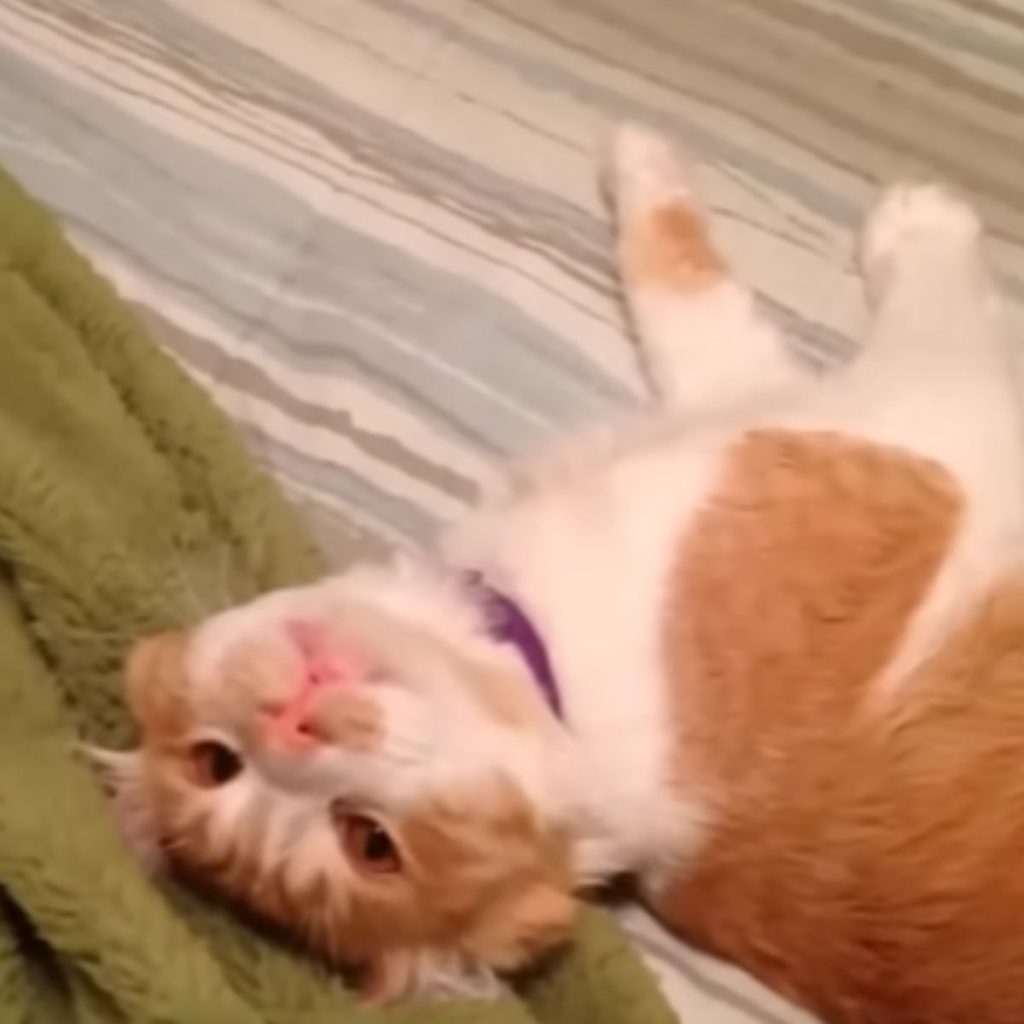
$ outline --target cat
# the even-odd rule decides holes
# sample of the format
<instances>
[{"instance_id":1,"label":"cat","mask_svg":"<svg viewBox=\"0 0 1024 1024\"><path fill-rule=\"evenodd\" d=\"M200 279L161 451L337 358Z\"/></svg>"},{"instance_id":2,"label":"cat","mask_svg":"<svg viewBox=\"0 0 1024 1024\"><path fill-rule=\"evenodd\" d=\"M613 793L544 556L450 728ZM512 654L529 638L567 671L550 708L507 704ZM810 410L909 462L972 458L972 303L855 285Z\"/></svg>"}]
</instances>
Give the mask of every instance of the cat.
<instances>
[{"instance_id":1,"label":"cat","mask_svg":"<svg viewBox=\"0 0 1024 1024\"><path fill-rule=\"evenodd\" d=\"M636 126L617 131L607 177L617 223L619 268L653 399L636 419L563 444L512 472L507 487L441 543L439 554L360 566L312 585L273 593L184 630L140 641L125 669L127 698L141 732L138 750L107 756L126 828L156 859L294 934L333 963L359 968L365 993L383 999L429 990L481 992L570 939L580 893L626 875L645 904L675 933L735 962L833 1024L1018 1024L1024 1009L1024 687L1024 453L998 299L982 255L980 221L965 202L939 184L898 185L885 192L866 224L859 253L872 320L863 353L842 371L822 376L799 366L715 249L679 158L664 139Z\"/></svg>"}]
</instances>

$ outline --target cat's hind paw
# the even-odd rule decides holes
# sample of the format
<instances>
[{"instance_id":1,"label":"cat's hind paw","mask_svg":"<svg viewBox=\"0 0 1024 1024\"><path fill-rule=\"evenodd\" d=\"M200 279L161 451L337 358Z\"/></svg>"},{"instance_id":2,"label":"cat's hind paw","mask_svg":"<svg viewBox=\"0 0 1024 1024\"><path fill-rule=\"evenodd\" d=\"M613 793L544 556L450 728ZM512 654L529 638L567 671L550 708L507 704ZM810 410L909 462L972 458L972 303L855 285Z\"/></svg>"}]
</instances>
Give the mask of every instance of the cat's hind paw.
<instances>
[{"instance_id":1,"label":"cat's hind paw","mask_svg":"<svg viewBox=\"0 0 1024 1024\"><path fill-rule=\"evenodd\" d=\"M947 186L937 183L919 183L901 183L888 188L882 195L868 218L861 237L860 252L861 268L869 288L877 288L901 256L908 253L921 254L959 246L973 246L982 232L978 216L968 202Z\"/></svg>"}]
</instances>

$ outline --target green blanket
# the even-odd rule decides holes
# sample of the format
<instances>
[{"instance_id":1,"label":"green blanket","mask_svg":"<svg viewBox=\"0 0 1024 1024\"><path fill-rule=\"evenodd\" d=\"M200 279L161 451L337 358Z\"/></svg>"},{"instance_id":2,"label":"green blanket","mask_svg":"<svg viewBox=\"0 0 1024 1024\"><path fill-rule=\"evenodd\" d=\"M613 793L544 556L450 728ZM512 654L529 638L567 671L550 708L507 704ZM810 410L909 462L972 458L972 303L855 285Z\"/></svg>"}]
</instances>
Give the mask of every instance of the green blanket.
<instances>
[{"instance_id":1,"label":"green blanket","mask_svg":"<svg viewBox=\"0 0 1024 1024\"><path fill-rule=\"evenodd\" d=\"M358 1006L336 978L168 882L154 883L137 869L117 839L93 773L76 753L76 739L112 746L129 745L132 736L119 693L119 664L133 636L187 620L271 587L306 578L320 570L316 553L277 492L248 459L230 427L176 367L149 344L121 303L66 244L46 213L0 173L0 1022L159 1022L163 1024L307 1024L384 1020L416 1022L660 1022L672 1019L652 982L603 912L590 911L570 952L502 1003L403 1006L380 1012Z\"/></svg>"}]
</instances>

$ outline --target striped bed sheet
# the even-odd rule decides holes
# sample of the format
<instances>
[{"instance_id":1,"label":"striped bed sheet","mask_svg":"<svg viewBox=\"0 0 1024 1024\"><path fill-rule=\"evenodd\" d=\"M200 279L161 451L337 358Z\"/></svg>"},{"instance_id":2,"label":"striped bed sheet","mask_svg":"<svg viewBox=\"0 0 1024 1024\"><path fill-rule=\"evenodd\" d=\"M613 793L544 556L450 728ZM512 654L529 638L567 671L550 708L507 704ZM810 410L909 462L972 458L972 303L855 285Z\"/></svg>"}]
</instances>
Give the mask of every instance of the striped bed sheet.
<instances>
[{"instance_id":1,"label":"striped bed sheet","mask_svg":"<svg viewBox=\"0 0 1024 1024\"><path fill-rule=\"evenodd\" d=\"M799 355L827 368L851 353L864 312L852 261L854 230L878 180L937 172L962 184L983 208L1015 329L1024 326L1024 12L1011 0L517 0L0 0L0 161L58 213L71 235L146 318L154 333L234 418L256 454L283 483L337 563L393 545L420 545L473 501L502 460L572 425L627 407L642 396L612 271L609 227L594 171L609 124L627 117L659 126L687 144L697 163L722 246L790 335ZM633 910L623 917L684 1019L705 1024L776 1024L808 1020L737 971L686 949Z\"/></svg>"}]
</instances>

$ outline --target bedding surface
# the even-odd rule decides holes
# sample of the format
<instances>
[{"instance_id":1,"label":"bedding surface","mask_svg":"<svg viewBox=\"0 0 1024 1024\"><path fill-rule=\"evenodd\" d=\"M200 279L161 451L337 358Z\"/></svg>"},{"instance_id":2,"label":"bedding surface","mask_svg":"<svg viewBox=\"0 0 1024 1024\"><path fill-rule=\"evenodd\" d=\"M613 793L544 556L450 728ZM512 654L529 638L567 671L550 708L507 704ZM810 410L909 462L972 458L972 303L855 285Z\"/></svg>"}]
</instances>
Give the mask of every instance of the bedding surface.
<instances>
[{"instance_id":1,"label":"bedding surface","mask_svg":"<svg viewBox=\"0 0 1024 1024\"><path fill-rule=\"evenodd\" d=\"M696 161L721 245L792 337L796 354L826 368L849 356L865 314L853 265L855 229L878 182L902 175L939 174L961 184L980 205L991 233L991 253L1010 303L1011 328L1024 338L1024 11L1008 0L462 0L0 0L0 162L58 214L70 235L138 310L154 335L237 423L251 450L283 485L335 563L392 545L420 545L467 506L503 459L575 424L636 403L641 395L611 266L610 233L594 170L608 125L626 117L659 126L688 146ZM687 950L632 912L625 919L682 1014L702 1024L796 1021L802 1018L736 972Z\"/></svg>"}]
</instances>

